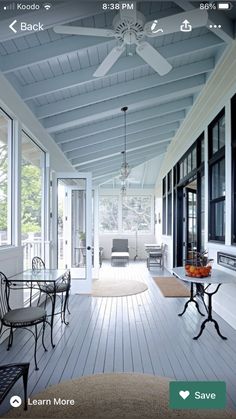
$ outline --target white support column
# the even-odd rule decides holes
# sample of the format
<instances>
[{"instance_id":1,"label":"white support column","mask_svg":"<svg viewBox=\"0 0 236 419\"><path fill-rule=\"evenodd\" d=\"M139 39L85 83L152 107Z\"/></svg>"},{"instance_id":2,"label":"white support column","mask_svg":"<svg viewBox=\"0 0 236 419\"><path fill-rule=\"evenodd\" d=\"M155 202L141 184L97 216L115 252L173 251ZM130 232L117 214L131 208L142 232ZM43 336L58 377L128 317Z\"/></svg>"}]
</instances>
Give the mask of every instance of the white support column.
<instances>
[{"instance_id":1,"label":"white support column","mask_svg":"<svg viewBox=\"0 0 236 419\"><path fill-rule=\"evenodd\" d=\"M22 246L21 245L21 154L22 132L22 128L20 122L13 120L13 151L14 149L13 156L13 166L12 177L13 175L12 184L12 211L13 215L12 220L12 230L13 244L18 247Z\"/></svg>"},{"instance_id":2,"label":"white support column","mask_svg":"<svg viewBox=\"0 0 236 419\"><path fill-rule=\"evenodd\" d=\"M232 145L231 116L231 102L228 98L225 108L225 217L226 221L225 226L225 245L231 245L231 235L232 213L232 193L231 195L232 187Z\"/></svg>"},{"instance_id":3,"label":"white support column","mask_svg":"<svg viewBox=\"0 0 236 419\"><path fill-rule=\"evenodd\" d=\"M45 175L43 192L44 196L44 208L43 206L44 212L44 259L46 267L50 268L51 267L50 258L50 160L49 155L50 154L46 153L45 170Z\"/></svg>"},{"instance_id":4,"label":"white support column","mask_svg":"<svg viewBox=\"0 0 236 419\"><path fill-rule=\"evenodd\" d=\"M96 188L95 190L94 188L93 204L93 208L94 212L93 217L93 229L94 239L93 237L94 243L93 242L94 247L94 263L93 274L93 278L97 279L99 276L99 203L98 188Z\"/></svg>"}]
</instances>

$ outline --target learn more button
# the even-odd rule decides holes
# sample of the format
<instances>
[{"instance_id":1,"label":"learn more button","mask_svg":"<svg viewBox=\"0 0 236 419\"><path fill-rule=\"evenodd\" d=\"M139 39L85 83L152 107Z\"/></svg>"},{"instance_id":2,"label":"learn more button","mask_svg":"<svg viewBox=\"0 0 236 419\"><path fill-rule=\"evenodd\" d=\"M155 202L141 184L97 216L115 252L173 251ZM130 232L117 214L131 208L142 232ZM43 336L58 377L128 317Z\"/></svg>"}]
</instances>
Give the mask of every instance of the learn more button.
<instances>
[{"instance_id":1,"label":"learn more button","mask_svg":"<svg viewBox=\"0 0 236 419\"><path fill-rule=\"evenodd\" d=\"M170 382L169 389L169 403L171 409L224 409L226 406L226 383L218 381L174 381Z\"/></svg>"}]
</instances>

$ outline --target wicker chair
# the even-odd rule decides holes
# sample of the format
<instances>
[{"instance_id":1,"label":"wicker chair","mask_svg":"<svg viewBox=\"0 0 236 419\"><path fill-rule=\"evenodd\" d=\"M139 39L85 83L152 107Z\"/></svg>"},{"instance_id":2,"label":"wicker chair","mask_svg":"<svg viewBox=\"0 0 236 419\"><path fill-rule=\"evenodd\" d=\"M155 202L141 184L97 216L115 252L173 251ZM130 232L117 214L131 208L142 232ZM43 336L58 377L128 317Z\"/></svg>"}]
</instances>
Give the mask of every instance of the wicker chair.
<instances>
[{"instance_id":1,"label":"wicker chair","mask_svg":"<svg viewBox=\"0 0 236 419\"><path fill-rule=\"evenodd\" d=\"M69 296L71 285L71 278L70 271L67 271L62 277L56 284L55 287L49 282L38 282L38 285L40 293L38 303L39 304L41 297L42 293L46 295L45 306L46 306L48 296L50 298L53 293L55 293L60 296L61 300L61 312L60 310L61 317L61 321L67 324L65 317L66 309L70 315L69 304ZM32 270L38 270L45 269L45 263L40 257L36 256L32 260Z\"/></svg>"},{"instance_id":2,"label":"wicker chair","mask_svg":"<svg viewBox=\"0 0 236 419\"><path fill-rule=\"evenodd\" d=\"M0 338L9 328L10 330L8 341L8 345L7 350L11 349L13 342L13 329L22 328L29 330L33 335L35 339L34 354L35 370L38 370L36 355L37 353L37 344L39 336L38 329L38 325L42 323L42 343L45 350L47 350L44 343L44 336L47 314L45 309L38 307L24 307L15 309L11 309L9 302L10 292L14 287L11 280L8 280L4 273L0 272L0 318L1 322L0 327ZM29 328L34 326L35 331L34 332ZM7 327L2 334L3 326Z\"/></svg>"}]
</instances>

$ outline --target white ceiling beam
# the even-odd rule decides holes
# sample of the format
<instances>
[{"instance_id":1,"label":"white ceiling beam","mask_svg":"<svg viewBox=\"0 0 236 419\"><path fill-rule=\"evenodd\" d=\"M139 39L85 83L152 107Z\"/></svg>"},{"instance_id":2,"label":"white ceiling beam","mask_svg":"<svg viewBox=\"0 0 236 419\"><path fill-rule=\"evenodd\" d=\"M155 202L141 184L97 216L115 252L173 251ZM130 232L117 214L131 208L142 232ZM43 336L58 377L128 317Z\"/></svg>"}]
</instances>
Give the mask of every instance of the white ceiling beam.
<instances>
[{"instance_id":1,"label":"white ceiling beam","mask_svg":"<svg viewBox=\"0 0 236 419\"><path fill-rule=\"evenodd\" d=\"M86 2L66 1L62 3L53 4L50 11L48 11L43 8L40 10L25 13L18 15L13 16L18 22L22 22L22 21L30 23L37 21L43 23L46 30L56 25L61 24L69 23L69 22L86 18L103 12L101 8L101 4L98 2ZM19 30L15 33L9 29L9 25L14 21L13 17L4 19L4 11L1 15L0 24L0 42L7 41L11 39L15 39L21 37L28 36L35 31L27 31L23 32Z\"/></svg>"},{"instance_id":2,"label":"white ceiling beam","mask_svg":"<svg viewBox=\"0 0 236 419\"><path fill-rule=\"evenodd\" d=\"M173 130L173 132L169 132L165 134L160 134L158 140L156 136L149 138L145 139L145 142L140 143L140 141L132 143L129 148L127 146L127 155L132 152L142 150L145 156L145 149L151 148L155 149L156 148L166 148L170 141L174 137L175 133ZM117 155L119 155L121 151L121 146L117 146L108 150L110 151L105 153L103 151L99 152L92 152L88 155L81 157L75 158L70 161L73 167L86 162L87 163L94 161L98 161L99 160Z\"/></svg>"},{"instance_id":3,"label":"white ceiling beam","mask_svg":"<svg viewBox=\"0 0 236 419\"><path fill-rule=\"evenodd\" d=\"M214 59L211 58L206 60L200 61L185 65L172 69L167 75L163 76L156 74L139 79L135 79L127 82L117 84L111 87L103 88L92 91L92 92L81 95L77 95L70 98L51 103L47 105L43 105L36 108L36 116L40 119L76 109L88 106L95 103L103 102L110 99L141 91L155 87L171 82L200 74L204 74L213 70L214 68Z\"/></svg>"},{"instance_id":4,"label":"white ceiling beam","mask_svg":"<svg viewBox=\"0 0 236 419\"><path fill-rule=\"evenodd\" d=\"M129 153L127 160L133 159L139 159L141 156L141 163L145 162L147 158L152 159L150 158L156 157L158 156L162 149L163 149L163 153L165 152L166 148L167 147L162 144L162 148L161 145L154 146L149 147L151 148L146 147L145 151L145 153L143 149L132 150L132 154ZM119 159L121 155L120 153L116 153L113 155L103 156L94 160L90 162L81 162L75 165L76 170L78 170L78 166L83 172L83 168L88 166L88 164L96 166L96 164L104 162L103 163L105 169L107 163L109 164L110 161L114 159ZM166 143L167 145L168 147L168 143ZM122 161L121 159L120 162Z\"/></svg>"},{"instance_id":5,"label":"white ceiling beam","mask_svg":"<svg viewBox=\"0 0 236 419\"><path fill-rule=\"evenodd\" d=\"M76 139L87 137L91 135L97 135L100 133L104 133L107 131L111 132L115 129L119 129L119 128L124 126L124 118L121 114L115 118L95 123L70 130L67 130L58 134L54 136L54 138L57 144L65 144ZM193 98L190 96L185 98L176 100L154 107L147 108L137 112L128 113L127 124L127 128L129 131L129 126L136 124L143 121L147 121L152 118L165 117L171 116L172 112L185 110L191 107L193 103Z\"/></svg>"},{"instance_id":6,"label":"white ceiling beam","mask_svg":"<svg viewBox=\"0 0 236 419\"><path fill-rule=\"evenodd\" d=\"M97 144L105 143L105 145L110 142L116 139L121 140L119 139L124 138L124 126L112 130L99 133L79 139L69 142L62 144L61 148L63 152L69 152L80 149L82 152L84 148L94 146ZM141 121L135 124L129 125L128 124L126 132L127 134L127 139L131 138L130 135L141 135L145 134L145 131L154 128L158 130L159 127L165 127L170 124L175 122L179 122L183 120L186 116L186 112L184 110L164 115L160 117L153 118L145 121Z\"/></svg>"},{"instance_id":7,"label":"white ceiling beam","mask_svg":"<svg viewBox=\"0 0 236 419\"><path fill-rule=\"evenodd\" d=\"M138 150L138 152L133 152L132 155L133 157L129 156L129 165L132 169L133 168L140 165L153 158L154 153L157 153L158 156L163 154L166 150L166 147L161 149L160 147L156 148L152 147L150 150L146 149L145 153L144 155L143 150ZM75 168L79 171L81 166L81 170L92 173L94 178L94 176L103 176L107 171L111 172L116 171L114 172L119 172L122 160L119 160L119 156L114 157L116 158L115 165L114 162L112 167L110 164L110 158L109 158L105 160L106 164L104 164L104 159L103 162L103 169L104 171L102 172L100 167L100 172L99 174L96 170L96 163L94 163L94 166L90 169L86 169L86 165L80 165Z\"/></svg>"},{"instance_id":8,"label":"white ceiling beam","mask_svg":"<svg viewBox=\"0 0 236 419\"><path fill-rule=\"evenodd\" d=\"M65 153L67 158L71 160L77 157L82 157L91 155L91 153L102 152L105 154L110 153L110 150L117 149L121 152L124 148L124 136L120 136L120 137L86 147L81 148ZM140 140L140 143L145 143L148 138L156 136L156 140L157 139L163 140L162 135L164 135L164 139L166 138L166 134L172 131L176 131L179 128L180 124L179 122L176 122L158 127L151 128L144 131L131 134L127 135L127 148L131 147L133 143L137 144Z\"/></svg>"},{"instance_id":9,"label":"white ceiling beam","mask_svg":"<svg viewBox=\"0 0 236 419\"><path fill-rule=\"evenodd\" d=\"M203 74L170 83L152 89L148 89L142 92L134 93L124 96L112 99L100 104L91 105L81 109L75 110L51 117L47 118L43 121L43 125L49 133L53 133L80 125L97 121L110 117L117 116L120 112L121 107L125 105L129 107L131 111L137 111L147 107L151 107L166 101L176 100L178 98L191 95L199 91L204 86L206 79Z\"/></svg>"},{"instance_id":10,"label":"white ceiling beam","mask_svg":"<svg viewBox=\"0 0 236 419\"><path fill-rule=\"evenodd\" d=\"M225 42L227 43L231 42L234 38L234 28L233 21L229 20L231 19L225 15L225 13L220 12L217 10L208 10L208 27L210 31L214 33ZM199 3L197 1L194 5L194 3L187 0L174 0L176 4L180 7L185 11L193 10L195 8L199 7ZM219 23L222 27L221 29L217 28L218 29L214 28L214 24L215 25L219 25ZM213 27L209 28L210 23Z\"/></svg>"},{"instance_id":11,"label":"white ceiling beam","mask_svg":"<svg viewBox=\"0 0 236 419\"><path fill-rule=\"evenodd\" d=\"M93 47L102 43L103 44L116 45L114 38L106 38L87 36L67 36L59 40L25 50L6 55L0 67L2 72L9 72L14 71L55 58L78 51L81 49L86 48ZM98 14L105 13L115 14L108 11L104 12L101 7L102 3L98 2L82 2L82 3L74 1L73 5L64 3L64 5L58 8L58 12L51 8L51 11L42 10L45 17L43 17L42 22L46 22L46 27L49 28L61 23L65 23L81 19ZM1 34L1 29L6 32L7 36L13 39L18 36L22 36L22 31L15 34L8 28L13 19L9 19L0 26L0 36ZM35 18L35 11L33 17L30 13L25 16L26 21L32 22ZM159 18L167 16L169 12L165 10L159 13ZM171 14L179 13L179 8L171 8ZM155 19L155 15L148 15L146 19L150 20ZM0 41L4 41L4 37L0 37Z\"/></svg>"},{"instance_id":12,"label":"white ceiling beam","mask_svg":"<svg viewBox=\"0 0 236 419\"><path fill-rule=\"evenodd\" d=\"M44 95L50 93L77 86L88 82L94 80L93 74L97 67L97 65L88 68L62 75L52 79L43 80L38 82L29 84L25 86L21 93L24 100L26 100ZM184 41L181 41L160 47L158 51L168 60L174 59L175 57L188 55L189 54L201 52L223 44L224 42L211 33L206 35L188 39ZM104 78L109 78L111 74L116 74L116 73L145 65L142 59L136 55L131 57L121 57ZM23 54L22 62L25 62L25 58ZM60 45L57 46L60 50Z\"/></svg>"},{"instance_id":13,"label":"white ceiling beam","mask_svg":"<svg viewBox=\"0 0 236 419\"><path fill-rule=\"evenodd\" d=\"M113 168L117 166L117 165L121 166L123 160L123 156L120 152L120 154L114 156L107 159L106 158L106 162L104 165L104 160L98 161L92 163L86 164L83 165L83 169L84 171L88 171L95 172L93 171L109 168ZM143 152L140 152L139 155L133 155L133 153L129 155L128 163L136 164L139 159L144 157ZM147 154L147 152L145 152L145 157ZM152 153L150 150L150 154Z\"/></svg>"}]
</instances>

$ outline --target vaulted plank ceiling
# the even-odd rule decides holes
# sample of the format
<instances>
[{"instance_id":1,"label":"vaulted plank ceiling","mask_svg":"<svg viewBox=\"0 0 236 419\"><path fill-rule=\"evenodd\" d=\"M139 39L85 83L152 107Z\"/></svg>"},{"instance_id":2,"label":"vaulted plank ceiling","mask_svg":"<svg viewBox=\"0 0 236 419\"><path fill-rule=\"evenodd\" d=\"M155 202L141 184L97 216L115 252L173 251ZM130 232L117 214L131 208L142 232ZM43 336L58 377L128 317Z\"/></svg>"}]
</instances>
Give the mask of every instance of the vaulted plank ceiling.
<instances>
[{"instance_id":1,"label":"vaulted plank ceiling","mask_svg":"<svg viewBox=\"0 0 236 419\"><path fill-rule=\"evenodd\" d=\"M57 35L52 28L58 23L79 26L102 28L111 28L116 11L103 11L99 2L95 2L59 2L50 13L43 10L38 13L47 26L47 30L22 36L21 32L14 33L9 30L8 26L12 19L1 16L0 35L0 69L5 75L63 152L73 167L80 171L92 172L94 184L99 185L107 182L113 185L121 164L124 135L123 116L120 110L122 106L128 106L127 119L127 159L135 175L135 182L145 186L154 185L158 172L158 167L168 146L210 75L227 45L234 39L234 13L213 11L209 13L208 27L197 28L188 33L178 32L153 38L148 38L148 42L162 54L174 68L167 74L161 77L136 54L134 46L127 46L126 50L109 72L104 77L94 78L93 73L108 54L118 43L115 39L90 36ZM197 3L181 0L170 2L137 2L137 10L143 13L147 21L172 15L195 8ZM222 29L215 29L214 24L222 24ZM19 20L24 16L18 15Z\"/></svg>"}]
</instances>

